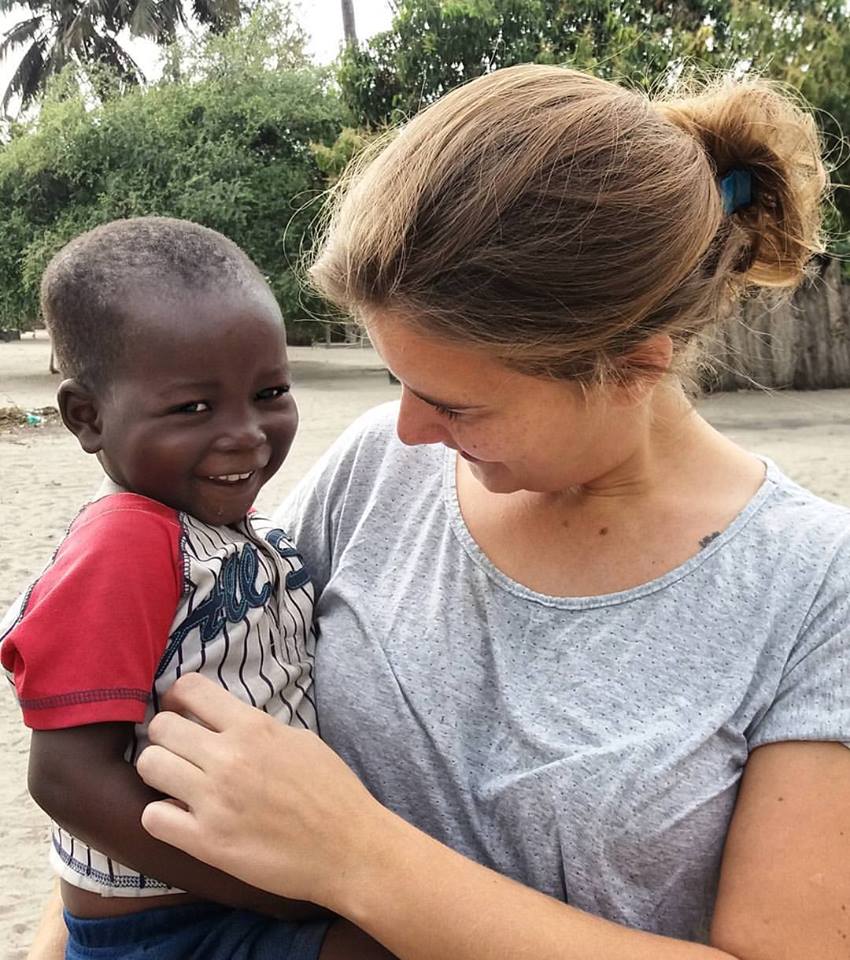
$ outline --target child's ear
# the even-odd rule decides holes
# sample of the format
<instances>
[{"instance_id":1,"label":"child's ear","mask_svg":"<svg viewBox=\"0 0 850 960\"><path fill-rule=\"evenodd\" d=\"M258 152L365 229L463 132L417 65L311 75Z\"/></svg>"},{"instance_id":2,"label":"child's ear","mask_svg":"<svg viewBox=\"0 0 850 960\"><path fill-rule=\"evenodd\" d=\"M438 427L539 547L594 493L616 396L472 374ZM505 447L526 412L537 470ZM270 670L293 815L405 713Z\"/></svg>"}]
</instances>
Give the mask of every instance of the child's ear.
<instances>
[{"instance_id":1,"label":"child's ear","mask_svg":"<svg viewBox=\"0 0 850 960\"><path fill-rule=\"evenodd\" d=\"M101 450L101 431L99 403L94 393L75 379L67 379L61 383L58 389L57 398L60 414L64 424L77 438L83 450L88 453L95 454Z\"/></svg>"}]
</instances>

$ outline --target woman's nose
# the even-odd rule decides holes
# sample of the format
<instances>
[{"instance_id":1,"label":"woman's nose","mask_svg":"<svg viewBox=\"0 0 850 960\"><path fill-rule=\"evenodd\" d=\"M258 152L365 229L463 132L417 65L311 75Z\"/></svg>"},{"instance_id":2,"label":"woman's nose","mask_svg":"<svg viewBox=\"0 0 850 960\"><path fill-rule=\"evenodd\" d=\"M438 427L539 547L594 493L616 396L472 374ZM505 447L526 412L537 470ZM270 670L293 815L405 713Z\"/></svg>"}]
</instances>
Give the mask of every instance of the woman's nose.
<instances>
[{"instance_id":1,"label":"woman's nose","mask_svg":"<svg viewBox=\"0 0 850 960\"><path fill-rule=\"evenodd\" d=\"M450 443L450 434L439 418L439 414L428 404L414 395L406 388L402 386L402 394L397 423L397 434L401 442L407 445L419 445L439 443Z\"/></svg>"}]
</instances>

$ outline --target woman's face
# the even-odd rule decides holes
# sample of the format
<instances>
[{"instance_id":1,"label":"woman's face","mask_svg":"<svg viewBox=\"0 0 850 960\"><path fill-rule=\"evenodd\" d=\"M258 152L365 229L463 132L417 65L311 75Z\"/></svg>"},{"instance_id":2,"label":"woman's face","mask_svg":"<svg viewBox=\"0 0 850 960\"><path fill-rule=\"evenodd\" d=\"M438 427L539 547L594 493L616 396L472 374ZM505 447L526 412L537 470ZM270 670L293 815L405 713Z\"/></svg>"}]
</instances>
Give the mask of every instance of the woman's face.
<instances>
[{"instance_id":1,"label":"woman's face","mask_svg":"<svg viewBox=\"0 0 850 960\"><path fill-rule=\"evenodd\" d=\"M520 490L554 493L608 478L614 482L619 473L628 480L628 463L637 456L649 421L649 402L623 390L583 390L575 383L542 379L516 372L484 350L424 335L393 316L373 315L365 321L372 342L403 387L397 431L402 442L410 445L440 443L459 452L478 481L491 492L508 493Z\"/></svg>"}]
</instances>

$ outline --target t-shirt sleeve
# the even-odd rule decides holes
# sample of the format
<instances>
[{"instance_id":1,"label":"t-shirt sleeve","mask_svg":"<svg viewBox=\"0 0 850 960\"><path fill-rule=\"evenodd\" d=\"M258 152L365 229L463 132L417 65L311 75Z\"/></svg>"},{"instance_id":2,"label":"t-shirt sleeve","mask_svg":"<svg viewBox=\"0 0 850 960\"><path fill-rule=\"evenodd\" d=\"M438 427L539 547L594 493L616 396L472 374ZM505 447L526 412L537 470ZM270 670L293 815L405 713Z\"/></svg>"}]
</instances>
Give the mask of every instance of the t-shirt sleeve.
<instances>
[{"instance_id":1,"label":"t-shirt sleeve","mask_svg":"<svg viewBox=\"0 0 850 960\"><path fill-rule=\"evenodd\" d=\"M333 541L329 515L326 480L323 470L328 454L324 455L302 479L292 492L287 496L274 513L273 522L284 529L288 537L296 544L317 594L321 593L330 578Z\"/></svg>"},{"instance_id":2,"label":"t-shirt sleeve","mask_svg":"<svg viewBox=\"0 0 850 960\"><path fill-rule=\"evenodd\" d=\"M390 438L394 437L397 403L389 403L369 411L349 426L316 463L274 513L274 520L296 544L319 596L330 579L338 546L345 538L349 526L356 525L362 508L346 510L349 504L360 504L367 499L359 487L372 487L382 450Z\"/></svg>"},{"instance_id":3,"label":"t-shirt sleeve","mask_svg":"<svg viewBox=\"0 0 850 960\"><path fill-rule=\"evenodd\" d=\"M3 638L0 654L4 668L12 675L26 725L35 729L56 729L102 722L126 721L139 723L144 718L157 666L164 650L182 590L179 520L148 500L117 498L131 505L110 507L98 501L78 518L49 566L26 595L18 620Z\"/></svg>"},{"instance_id":4,"label":"t-shirt sleeve","mask_svg":"<svg viewBox=\"0 0 850 960\"><path fill-rule=\"evenodd\" d=\"M850 542L846 542L833 558L786 665L773 702L755 726L748 738L750 750L767 743L794 740L814 740L850 742Z\"/></svg>"}]
</instances>

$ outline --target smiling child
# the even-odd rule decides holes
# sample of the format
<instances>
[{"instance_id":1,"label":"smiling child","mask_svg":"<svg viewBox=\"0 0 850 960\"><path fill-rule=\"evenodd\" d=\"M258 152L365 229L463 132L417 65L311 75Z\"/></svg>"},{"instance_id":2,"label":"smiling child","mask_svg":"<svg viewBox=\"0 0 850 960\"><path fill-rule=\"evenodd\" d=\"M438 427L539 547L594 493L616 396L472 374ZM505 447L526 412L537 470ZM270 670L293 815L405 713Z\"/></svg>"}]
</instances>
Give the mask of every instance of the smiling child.
<instances>
[{"instance_id":1,"label":"smiling child","mask_svg":"<svg viewBox=\"0 0 850 960\"><path fill-rule=\"evenodd\" d=\"M96 455L106 475L98 496L81 510L49 564L0 625L2 663L14 682L26 724L33 729L29 773L31 794L53 819L51 861L60 879L70 937L66 957L155 957L159 960L291 958L385 956L357 933L334 934L322 948L329 921L319 908L267 895L152 839L140 826L141 810L157 795L140 780L132 764L147 743L146 731L162 693L184 672L204 673L247 702L292 726L314 731L312 586L297 550L282 531L250 510L260 488L277 472L290 448L299 419L290 388L283 323L277 303L260 271L235 244L213 231L186 221L140 217L106 224L72 241L53 258L42 280L42 307L64 375L57 399L63 420L87 453Z\"/></svg>"}]
</instances>

